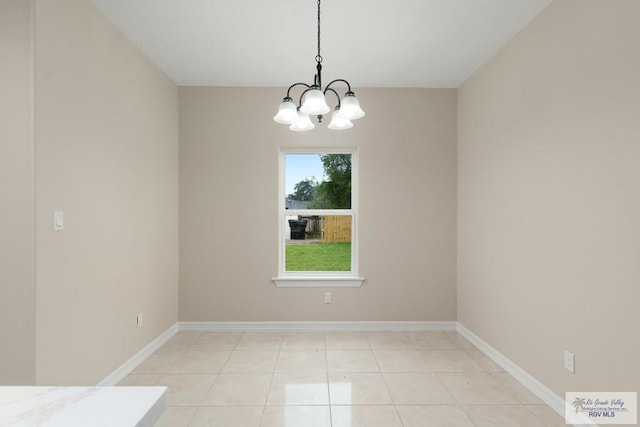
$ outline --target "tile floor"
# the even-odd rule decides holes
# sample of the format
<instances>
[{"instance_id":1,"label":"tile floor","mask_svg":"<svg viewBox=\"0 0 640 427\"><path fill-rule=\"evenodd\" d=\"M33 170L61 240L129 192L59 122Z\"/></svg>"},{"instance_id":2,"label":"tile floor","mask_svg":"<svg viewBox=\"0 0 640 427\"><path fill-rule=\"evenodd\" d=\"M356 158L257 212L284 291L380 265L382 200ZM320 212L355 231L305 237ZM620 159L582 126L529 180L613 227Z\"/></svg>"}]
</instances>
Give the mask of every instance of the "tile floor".
<instances>
[{"instance_id":1,"label":"tile floor","mask_svg":"<svg viewBox=\"0 0 640 427\"><path fill-rule=\"evenodd\" d=\"M508 427L565 427L564 419L543 403L455 331L419 332L180 332L122 381L121 385L163 385L169 388L167 409L157 427L185 427L217 426L232 427L259 426L298 427L328 426L341 427L377 426Z\"/></svg>"}]
</instances>

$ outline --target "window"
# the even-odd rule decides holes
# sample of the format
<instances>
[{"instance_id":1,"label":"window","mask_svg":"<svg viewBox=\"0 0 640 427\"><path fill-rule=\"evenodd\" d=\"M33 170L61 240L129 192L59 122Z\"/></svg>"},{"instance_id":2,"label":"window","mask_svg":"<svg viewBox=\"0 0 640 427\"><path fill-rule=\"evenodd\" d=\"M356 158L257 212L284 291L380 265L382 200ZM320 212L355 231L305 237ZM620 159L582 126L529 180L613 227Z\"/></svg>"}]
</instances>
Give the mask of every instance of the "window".
<instances>
[{"instance_id":1,"label":"window","mask_svg":"<svg viewBox=\"0 0 640 427\"><path fill-rule=\"evenodd\" d=\"M283 149L280 154L279 229L279 274L274 280L277 286L310 287L345 286L356 287L361 285L363 279L358 277L357 270L356 208L357 204L357 159L355 150L305 150Z\"/></svg>"}]
</instances>

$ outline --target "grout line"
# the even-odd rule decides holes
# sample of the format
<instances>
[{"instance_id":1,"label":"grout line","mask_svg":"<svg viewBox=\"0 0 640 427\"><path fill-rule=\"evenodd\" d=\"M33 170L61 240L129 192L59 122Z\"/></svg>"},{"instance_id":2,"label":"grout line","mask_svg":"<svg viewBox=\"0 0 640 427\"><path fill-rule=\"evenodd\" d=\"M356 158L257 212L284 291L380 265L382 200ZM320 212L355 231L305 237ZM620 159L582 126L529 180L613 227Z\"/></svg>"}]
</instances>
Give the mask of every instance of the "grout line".
<instances>
[{"instance_id":1,"label":"grout line","mask_svg":"<svg viewBox=\"0 0 640 427\"><path fill-rule=\"evenodd\" d=\"M333 411L331 397L331 393L329 373L329 368L327 346L326 337L327 331L323 331L324 345L325 360L326 376L326 381L328 400L330 421L332 427L334 423L333 416Z\"/></svg>"},{"instance_id":2,"label":"grout line","mask_svg":"<svg viewBox=\"0 0 640 427\"><path fill-rule=\"evenodd\" d=\"M268 401L269 396L271 392L275 376L282 347L284 339L284 335L282 333L280 344L278 347L274 364L271 376L271 380L269 386L265 399L261 416L260 424L262 424Z\"/></svg>"}]
</instances>

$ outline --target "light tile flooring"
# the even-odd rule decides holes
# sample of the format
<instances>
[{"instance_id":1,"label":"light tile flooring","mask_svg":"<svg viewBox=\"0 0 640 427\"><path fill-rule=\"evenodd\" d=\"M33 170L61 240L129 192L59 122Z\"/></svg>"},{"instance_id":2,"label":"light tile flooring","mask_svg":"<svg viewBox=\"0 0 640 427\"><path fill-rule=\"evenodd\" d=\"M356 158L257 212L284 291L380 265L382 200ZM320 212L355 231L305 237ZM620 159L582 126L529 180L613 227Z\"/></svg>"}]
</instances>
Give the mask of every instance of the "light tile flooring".
<instances>
[{"instance_id":1,"label":"light tile flooring","mask_svg":"<svg viewBox=\"0 0 640 427\"><path fill-rule=\"evenodd\" d=\"M565 427L564 419L543 403L455 331L424 332L179 332L119 384L133 386L161 385L169 387L168 407L157 427L187 427L216 426L233 427L257 426L300 427L326 426L343 427L375 426L510 427Z\"/></svg>"}]
</instances>

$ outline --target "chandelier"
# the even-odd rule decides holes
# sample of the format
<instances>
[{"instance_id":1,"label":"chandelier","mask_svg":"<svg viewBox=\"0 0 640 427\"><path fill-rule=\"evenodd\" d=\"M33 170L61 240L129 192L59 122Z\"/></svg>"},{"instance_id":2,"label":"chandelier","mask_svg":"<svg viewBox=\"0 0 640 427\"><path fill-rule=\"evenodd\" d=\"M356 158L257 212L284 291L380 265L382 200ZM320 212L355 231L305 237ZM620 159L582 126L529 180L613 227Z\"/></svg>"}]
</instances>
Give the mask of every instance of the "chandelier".
<instances>
[{"instance_id":1,"label":"chandelier","mask_svg":"<svg viewBox=\"0 0 640 427\"><path fill-rule=\"evenodd\" d=\"M343 79L335 79L323 88L321 76L322 64L322 59L320 48L320 0L317 1L317 56L315 57L317 73L315 74L313 84L309 85L305 83L295 83L289 87L276 115L273 120L278 123L289 125L289 129L293 131L308 131L315 127L309 116L316 116L320 124L324 115L330 112L331 108L327 104L325 96L329 92L333 93L337 99L337 104L332 114L331 121L327 128L338 130L351 128L354 124L350 121L362 117L366 114L360 107L359 102L347 81ZM300 95L297 107L291 96L291 90L299 85L305 88ZM342 100L332 85L339 82L346 84L347 90Z\"/></svg>"}]
</instances>

